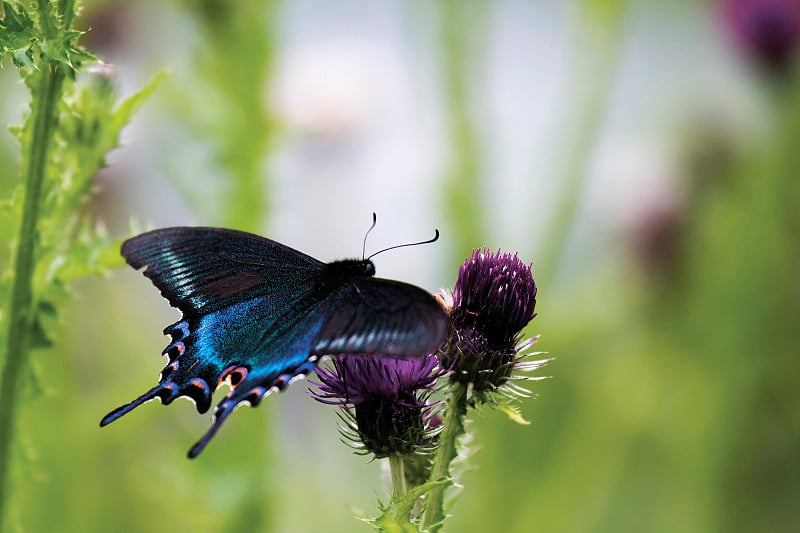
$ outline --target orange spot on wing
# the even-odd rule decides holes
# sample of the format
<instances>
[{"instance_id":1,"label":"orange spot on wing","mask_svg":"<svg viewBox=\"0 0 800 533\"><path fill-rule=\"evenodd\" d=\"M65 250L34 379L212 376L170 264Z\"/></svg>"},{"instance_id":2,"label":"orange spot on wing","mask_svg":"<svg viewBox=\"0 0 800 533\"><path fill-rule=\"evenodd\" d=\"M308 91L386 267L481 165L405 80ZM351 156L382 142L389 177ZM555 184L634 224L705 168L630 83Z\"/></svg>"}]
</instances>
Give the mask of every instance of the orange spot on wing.
<instances>
[{"instance_id":1,"label":"orange spot on wing","mask_svg":"<svg viewBox=\"0 0 800 533\"><path fill-rule=\"evenodd\" d=\"M248 373L248 369L246 367L238 366L232 366L224 370L219 379L218 386L225 382L230 386L232 390L245 379Z\"/></svg>"}]
</instances>

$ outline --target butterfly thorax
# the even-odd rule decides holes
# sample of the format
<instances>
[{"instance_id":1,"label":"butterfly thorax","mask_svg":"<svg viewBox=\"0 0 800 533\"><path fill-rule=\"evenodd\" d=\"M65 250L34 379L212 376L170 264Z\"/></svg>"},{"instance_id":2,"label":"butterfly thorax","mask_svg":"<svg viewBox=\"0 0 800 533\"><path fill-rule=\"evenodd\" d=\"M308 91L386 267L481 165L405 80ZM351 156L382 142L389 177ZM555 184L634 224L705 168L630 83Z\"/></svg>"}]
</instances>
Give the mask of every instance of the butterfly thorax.
<instances>
[{"instance_id":1,"label":"butterfly thorax","mask_svg":"<svg viewBox=\"0 0 800 533\"><path fill-rule=\"evenodd\" d=\"M376 274L374 265L371 260L348 259L331 262L325 265L320 277L319 283L324 286L330 288L334 288L342 285L355 278L373 277Z\"/></svg>"}]
</instances>

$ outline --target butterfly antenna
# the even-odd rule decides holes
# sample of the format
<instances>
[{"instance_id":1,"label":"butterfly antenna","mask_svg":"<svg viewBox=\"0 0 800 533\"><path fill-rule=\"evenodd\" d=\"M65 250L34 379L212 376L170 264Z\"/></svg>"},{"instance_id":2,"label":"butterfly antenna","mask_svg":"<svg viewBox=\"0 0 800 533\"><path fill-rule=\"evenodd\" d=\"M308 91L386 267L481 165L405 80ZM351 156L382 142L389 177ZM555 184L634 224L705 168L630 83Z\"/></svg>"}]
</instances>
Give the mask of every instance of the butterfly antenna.
<instances>
[{"instance_id":1,"label":"butterfly antenna","mask_svg":"<svg viewBox=\"0 0 800 533\"><path fill-rule=\"evenodd\" d=\"M363 241L362 252L362 260L365 260L365 254L367 237L369 234L374 228L376 224L376 214L377 213L373 212L373 220L372 224L366 233Z\"/></svg>"},{"instance_id":2,"label":"butterfly antenna","mask_svg":"<svg viewBox=\"0 0 800 533\"><path fill-rule=\"evenodd\" d=\"M427 244L435 242L439 239L440 234L438 229L435 229L435 236L431 239L423 241L392 246L378 251L372 254L366 258L368 260L377 255L384 252L395 249L405 247L421 245Z\"/></svg>"}]
</instances>

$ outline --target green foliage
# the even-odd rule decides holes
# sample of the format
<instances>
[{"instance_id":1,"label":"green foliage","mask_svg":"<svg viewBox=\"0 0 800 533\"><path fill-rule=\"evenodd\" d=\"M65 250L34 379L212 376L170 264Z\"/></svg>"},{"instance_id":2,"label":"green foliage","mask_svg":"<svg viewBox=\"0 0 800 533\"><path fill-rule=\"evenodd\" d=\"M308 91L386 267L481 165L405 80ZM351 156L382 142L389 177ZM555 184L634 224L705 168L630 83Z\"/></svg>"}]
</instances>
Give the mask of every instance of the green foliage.
<instances>
[{"instance_id":1,"label":"green foliage","mask_svg":"<svg viewBox=\"0 0 800 533\"><path fill-rule=\"evenodd\" d=\"M130 120L134 112L155 89L164 77L163 73L157 76L139 92L118 103L109 66L100 65L79 75L73 90L66 94L62 105L61 118L55 134L55 144L62 149L55 149L48 169L39 227L39 245L34 284L35 292L44 300L59 297L68 283L88 275L98 275L125 264L118 252L121 239L109 239L102 227L94 228L87 215L86 204L92 192L92 177L105 163L105 154L118 145L120 131Z\"/></svg>"},{"instance_id":2,"label":"green foliage","mask_svg":"<svg viewBox=\"0 0 800 533\"><path fill-rule=\"evenodd\" d=\"M7 56L11 57L14 65L21 69L27 67L38 69L45 65L58 69L68 76L73 76L82 62L97 60L94 56L78 45L75 41L84 33L70 28L75 8L73 2L39 2L39 13L30 11L17 1L11 2L5 1L1 4L4 16L0 22L0 62Z\"/></svg>"},{"instance_id":3,"label":"green foliage","mask_svg":"<svg viewBox=\"0 0 800 533\"><path fill-rule=\"evenodd\" d=\"M10 3L4 1L2 5L3 11L3 17L0 21L0 64L6 56L11 56L14 63L17 67L33 66L34 45L37 39L37 35L34 18L18 2Z\"/></svg>"},{"instance_id":4,"label":"green foliage","mask_svg":"<svg viewBox=\"0 0 800 533\"><path fill-rule=\"evenodd\" d=\"M102 273L120 264L116 251L118 244L92 228L85 207L94 173L104 164L105 153L117 145L120 131L143 100L155 87L154 83L118 106L108 67L102 64L90 70L81 67L96 58L74 43L81 33L70 28L77 8L71 0L58 2L42 1L35 12L19 3L3 2L4 17L0 26L1 60L10 55L31 93L30 114L22 127L11 129L21 144L23 180L9 200L3 202L0 216L19 237L10 245L15 264L0 277L0 300L9 312L0 314L0 344L5 346L0 395L0 525L8 520L3 511L7 508L11 483L9 467L19 395L25 395L23 376L29 373L29 350L52 346L49 325L55 322L59 301L70 282L90 274Z\"/></svg>"},{"instance_id":5,"label":"green foliage","mask_svg":"<svg viewBox=\"0 0 800 533\"><path fill-rule=\"evenodd\" d=\"M403 495L392 499L388 505L379 505L381 513L376 519L362 519L368 523L377 531L384 533L418 533L425 530L419 529L419 524L408 519L413 509L418 503L420 499L426 496L431 490L442 487L447 484L448 480L436 480L427 482L412 489Z\"/></svg>"},{"instance_id":6,"label":"green foliage","mask_svg":"<svg viewBox=\"0 0 800 533\"><path fill-rule=\"evenodd\" d=\"M68 284L86 276L103 274L124 264L118 252L122 239L110 239L101 225L96 228L88 217L86 204L92 193L92 177L105 163L105 155L118 145L120 132L138 108L155 89L164 77L163 73L157 76L140 91L118 103L110 65L97 65L81 73L74 84L66 85L60 106L59 121L53 133L54 148L49 156L44 182L37 230L36 265L33 277L33 294L39 308L54 310L59 299L66 295ZM0 220L17 229L23 213L24 185L20 185L12 197L0 204ZM32 126L29 119L24 128L11 128L24 147L31 142L28 132ZM0 289L7 297L13 278L11 269L5 269ZM42 323L37 312L33 319L36 324Z\"/></svg>"}]
</instances>

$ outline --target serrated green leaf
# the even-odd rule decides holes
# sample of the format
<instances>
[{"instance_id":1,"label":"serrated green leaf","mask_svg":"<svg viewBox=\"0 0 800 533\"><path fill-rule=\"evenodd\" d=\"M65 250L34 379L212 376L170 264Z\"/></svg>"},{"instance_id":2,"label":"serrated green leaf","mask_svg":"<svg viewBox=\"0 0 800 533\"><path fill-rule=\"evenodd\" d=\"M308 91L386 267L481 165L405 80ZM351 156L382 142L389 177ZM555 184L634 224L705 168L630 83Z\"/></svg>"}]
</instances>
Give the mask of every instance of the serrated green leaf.
<instances>
[{"instance_id":1,"label":"serrated green leaf","mask_svg":"<svg viewBox=\"0 0 800 533\"><path fill-rule=\"evenodd\" d=\"M421 533L417 526L410 522L406 521L401 523L396 521L394 517L382 515L373 522L371 524L376 531L380 531L382 533Z\"/></svg>"},{"instance_id":2,"label":"serrated green leaf","mask_svg":"<svg viewBox=\"0 0 800 533\"><path fill-rule=\"evenodd\" d=\"M18 125L11 125L7 127L9 128L8 129L13 136L18 139L22 134L22 130L23 130L22 126Z\"/></svg>"},{"instance_id":3,"label":"serrated green leaf","mask_svg":"<svg viewBox=\"0 0 800 533\"><path fill-rule=\"evenodd\" d=\"M99 237L91 242L77 243L73 245L74 252L68 255L65 262L59 266L58 279L64 283L68 283L87 276L103 274L113 269L123 267L125 263L119 252L123 238L108 240Z\"/></svg>"},{"instance_id":4,"label":"serrated green leaf","mask_svg":"<svg viewBox=\"0 0 800 533\"><path fill-rule=\"evenodd\" d=\"M97 60L95 56L77 44L77 40L84 32L65 27L51 8L42 23L43 28L39 29L33 16L19 3L3 2L4 18L0 20L0 61L5 55L10 55L14 64L19 68L30 67L40 68L44 65L59 68L70 78L74 78L75 73L82 63ZM64 21L72 20L76 7L72 2L69 16L60 15Z\"/></svg>"},{"instance_id":5,"label":"serrated green leaf","mask_svg":"<svg viewBox=\"0 0 800 533\"><path fill-rule=\"evenodd\" d=\"M12 416L20 403L11 400L42 391L29 357L30 348L51 346L56 317L56 305L68 292L68 282L84 276L103 272L122 263L118 253L119 243L90 227L85 204L91 192L92 176L104 163L105 153L118 144L120 130L130 118L132 110L127 110L121 118L115 109L116 95L108 87L77 84L76 73L83 63L96 58L75 43L82 33L71 28L76 9L75 1L42 0L37 4L3 0L0 24L0 61L10 56L31 94L30 108L23 126L11 129L21 143L23 184L0 209L0 236L11 243L12 256L16 257L14 270L0 270L0 307L8 311L0 314L0 344L7 347L3 360L4 383L26 381L21 394L5 394L0 409L0 467L4 486L0 488L0 514L7 503L9 443L13 437Z\"/></svg>"},{"instance_id":6,"label":"serrated green leaf","mask_svg":"<svg viewBox=\"0 0 800 533\"><path fill-rule=\"evenodd\" d=\"M18 68L22 68L34 66L33 55L33 51L29 48L24 49L16 50L12 51L12 61L14 65Z\"/></svg>"},{"instance_id":7,"label":"serrated green leaf","mask_svg":"<svg viewBox=\"0 0 800 533\"><path fill-rule=\"evenodd\" d=\"M443 479L441 480L429 481L412 489L400 498L396 500L392 500L388 506L381 506L381 515L371 520L366 520L374 529L383 533L421 533L418 525L407 518L419 499L433 489L450 483L450 479Z\"/></svg>"},{"instance_id":8,"label":"serrated green leaf","mask_svg":"<svg viewBox=\"0 0 800 533\"><path fill-rule=\"evenodd\" d=\"M63 42L55 39L43 39L39 45L39 48L44 62L48 64L52 64L65 61L66 55Z\"/></svg>"},{"instance_id":9,"label":"serrated green leaf","mask_svg":"<svg viewBox=\"0 0 800 533\"><path fill-rule=\"evenodd\" d=\"M392 502L396 515L403 516L407 516L411 511L418 499L423 496L436 487L442 486L450 483L450 480L437 480L426 482L410 490L398 500Z\"/></svg>"},{"instance_id":10,"label":"serrated green leaf","mask_svg":"<svg viewBox=\"0 0 800 533\"><path fill-rule=\"evenodd\" d=\"M164 74L157 75L140 91L116 105L116 91L112 82L113 69L103 64L81 73L77 80L66 84L62 115L55 134L56 146L47 169L46 195L41 208L38 255L34 284L39 294L54 298L64 293L66 285L79 278L106 273L110 270L125 265L119 254L120 239L112 241L89 226L83 207L92 189L92 179L98 169L105 164L105 154L119 144L120 131L128 122L134 112L155 89Z\"/></svg>"},{"instance_id":11,"label":"serrated green leaf","mask_svg":"<svg viewBox=\"0 0 800 533\"><path fill-rule=\"evenodd\" d=\"M2 4L4 15L0 22L0 59L8 53L15 53L29 48L36 40L35 23L31 16L25 11L24 7L16 3L12 5L8 2L4 1Z\"/></svg>"},{"instance_id":12,"label":"serrated green leaf","mask_svg":"<svg viewBox=\"0 0 800 533\"><path fill-rule=\"evenodd\" d=\"M129 122L133 114L152 94L168 75L167 70L162 70L157 73L144 87L120 103L114 113L114 123L120 128Z\"/></svg>"}]
</instances>

